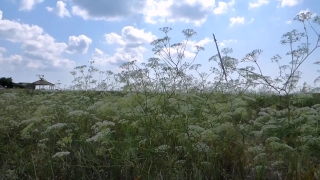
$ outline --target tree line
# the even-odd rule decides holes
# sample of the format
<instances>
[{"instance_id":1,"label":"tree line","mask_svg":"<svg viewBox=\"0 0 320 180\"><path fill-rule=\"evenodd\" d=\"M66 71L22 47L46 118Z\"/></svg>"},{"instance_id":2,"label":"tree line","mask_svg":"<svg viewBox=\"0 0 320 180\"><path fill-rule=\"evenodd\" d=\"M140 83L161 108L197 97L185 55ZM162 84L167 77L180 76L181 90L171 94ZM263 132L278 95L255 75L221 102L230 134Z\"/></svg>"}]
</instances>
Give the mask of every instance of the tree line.
<instances>
[{"instance_id":1,"label":"tree line","mask_svg":"<svg viewBox=\"0 0 320 180\"><path fill-rule=\"evenodd\" d=\"M31 84L26 84L14 83L12 77L3 77L1 78L0 79L0 85L6 88L25 88L30 89L28 88L34 89L33 85Z\"/></svg>"}]
</instances>

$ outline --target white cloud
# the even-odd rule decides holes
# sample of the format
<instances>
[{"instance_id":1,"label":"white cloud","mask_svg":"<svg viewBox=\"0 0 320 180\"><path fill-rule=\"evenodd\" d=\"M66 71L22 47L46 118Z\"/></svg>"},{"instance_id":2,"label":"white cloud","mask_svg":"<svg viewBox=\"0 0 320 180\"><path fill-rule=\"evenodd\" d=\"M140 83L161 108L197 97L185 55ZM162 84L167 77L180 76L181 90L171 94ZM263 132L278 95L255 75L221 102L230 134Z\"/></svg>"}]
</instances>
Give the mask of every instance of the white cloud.
<instances>
[{"instance_id":1,"label":"white cloud","mask_svg":"<svg viewBox=\"0 0 320 180\"><path fill-rule=\"evenodd\" d=\"M21 64L23 60L23 57L20 55L18 55L14 54L16 55L11 55L7 58L3 59L8 63L13 64Z\"/></svg>"},{"instance_id":2,"label":"white cloud","mask_svg":"<svg viewBox=\"0 0 320 180\"><path fill-rule=\"evenodd\" d=\"M244 24L245 22L245 18L243 17L239 17L239 16L235 18L230 18L230 25L229 26L231 27L235 24Z\"/></svg>"},{"instance_id":3,"label":"white cloud","mask_svg":"<svg viewBox=\"0 0 320 180\"><path fill-rule=\"evenodd\" d=\"M220 1L218 3L218 7L214 9L214 14L222 14L227 12L228 8L227 3Z\"/></svg>"},{"instance_id":4,"label":"white cloud","mask_svg":"<svg viewBox=\"0 0 320 180\"><path fill-rule=\"evenodd\" d=\"M131 26L127 26L122 29L121 36L113 32L104 35L107 44L116 45L115 53L112 56L104 53L102 50L96 48L92 56L92 60L96 63L101 65L106 64L121 64L129 61L136 60L139 62L143 62L143 53L148 50L143 46L156 39L156 36L150 32L146 32L142 29L138 29Z\"/></svg>"},{"instance_id":5,"label":"white cloud","mask_svg":"<svg viewBox=\"0 0 320 180\"><path fill-rule=\"evenodd\" d=\"M207 44L211 42L213 42L213 40L207 37L206 38L201 40L197 43L195 44L202 47L203 47Z\"/></svg>"},{"instance_id":6,"label":"white cloud","mask_svg":"<svg viewBox=\"0 0 320 180\"><path fill-rule=\"evenodd\" d=\"M7 51L4 47L0 47L0 64L5 64L0 66L0 71L1 69L6 70L14 70L16 65L17 65L21 64L23 60L22 56L18 55L11 55L8 57L3 57L3 53ZM2 67L4 68L1 68Z\"/></svg>"},{"instance_id":7,"label":"white cloud","mask_svg":"<svg viewBox=\"0 0 320 180\"><path fill-rule=\"evenodd\" d=\"M277 0L280 1L280 6L283 7L287 6L291 7L297 5L297 4L302 2L304 0Z\"/></svg>"},{"instance_id":8,"label":"white cloud","mask_svg":"<svg viewBox=\"0 0 320 180\"><path fill-rule=\"evenodd\" d=\"M147 5L146 6L150 8L144 8L143 12L145 15L145 21L148 23L155 24L158 22L164 22L166 19L166 17L170 16L170 12L168 11L169 7L173 4L173 1L161 1L157 2L153 0L148 0L146 1Z\"/></svg>"},{"instance_id":9,"label":"white cloud","mask_svg":"<svg viewBox=\"0 0 320 180\"><path fill-rule=\"evenodd\" d=\"M194 53L198 50L197 49L195 46L205 47L208 44L214 41L212 40L214 39L212 39L208 37L207 37L203 39L197 42L198 41L193 41L189 40L185 51L184 52L185 58L188 59L192 59L194 58L196 54ZM177 56L176 50L171 49L172 54L173 57ZM183 43L186 43L184 40Z\"/></svg>"},{"instance_id":10,"label":"white cloud","mask_svg":"<svg viewBox=\"0 0 320 180\"><path fill-rule=\"evenodd\" d=\"M190 41L189 39L188 46L191 51L196 51L196 47L194 46L198 46L203 47L208 44L214 41L212 40L214 39L212 39L208 37L205 38L197 42L195 41Z\"/></svg>"},{"instance_id":11,"label":"white cloud","mask_svg":"<svg viewBox=\"0 0 320 180\"><path fill-rule=\"evenodd\" d=\"M233 6L235 4L235 0L231 0L228 4L229 6Z\"/></svg>"},{"instance_id":12,"label":"white cloud","mask_svg":"<svg viewBox=\"0 0 320 180\"><path fill-rule=\"evenodd\" d=\"M0 39L12 42L13 43L20 43L23 51L22 58L23 56L23 62L28 64L36 62L42 64L39 67L50 69L60 68L67 67L71 67L75 64L72 60L63 59L61 56L67 47L67 44L63 43L56 42L55 39L48 34L44 32L42 28L36 25L23 24L19 22L1 19L0 22ZM22 68L26 66L21 65ZM16 57L12 59L17 59Z\"/></svg>"},{"instance_id":13,"label":"white cloud","mask_svg":"<svg viewBox=\"0 0 320 180\"><path fill-rule=\"evenodd\" d=\"M180 53L182 53L183 51L185 60L189 60L194 59L195 55L196 57L195 51L196 53L197 49L195 46L199 46L205 48L206 45L214 41L212 40L214 39L207 37L199 41L195 41L189 40L187 43L186 40L184 40L180 43L185 44L187 44L185 49ZM177 48L172 48L171 46L170 51L170 55L172 59L176 59L178 56ZM178 46L179 52L183 46ZM165 52L169 51L166 49L164 49Z\"/></svg>"},{"instance_id":14,"label":"white cloud","mask_svg":"<svg viewBox=\"0 0 320 180\"><path fill-rule=\"evenodd\" d=\"M259 7L263 5L266 5L270 3L270 0L258 0L258 1L253 3L249 3L249 8L248 9L258 8Z\"/></svg>"},{"instance_id":15,"label":"white cloud","mask_svg":"<svg viewBox=\"0 0 320 180\"><path fill-rule=\"evenodd\" d=\"M185 43L186 45L185 49L184 48L183 46L179 46L178 48L181 53L185 53L184 54L184 60L193 60L196 55L196 53L195 53L197 50L196 46L199 46L205 48L206 45L213 42L213 39L208 37L205 37L205 38L198 41L191 40L189 39L187 43L186 40L184 40L181 42L184 46ZM172 59L176 59L178 56L177 48L170 48L170 55ZM181 48L184 49L184 51L181 52ZM167 52L167 50L165 49L163 50Z\"/></svg>"},{"instance_id":16,"label":"white cloud","mask_svg":"<svg viewBox=\"0 0 320 180\"><path fill-rule=\"evenodd\" d=\"M35 5L43 2L43 0L21 0L20 5L20 6L19 10L22 11L28 11L32 10Z\"/></svg>"},{"instance_id":17,"label":"white cloud","mask_svg":"<svg viewBox=\"0 0 320 180\"><path fill-rule=\"evenodd\" d=\"M52 7L46 7L47 11L52 12L53 12L54 8Z\"/></svg>"},{"instance_id":18,"label":"white cloud","mask_svg":"<svg viewBox=\"0 0 320 180\"><path fill-rule=\"evenodd\" d=\"M293 21L290 20L286 21L286 24L291 24L292 22Z\"/></svg>"},{"instance_id":19,"label":"white cloud","mask_svg":"<svg viewBox=\"0 0 320 180\"><path fill-rule=\"evenodd\" d=\"M3 12L0 10L0 21L2 18Z\"/></svg>"},{"instance_id":20,"label":"white cloud","mask_svg":"<svg viewBox=\"0 0 320 180\"><path fill-rule=\"evenodd\" d=\"M66 17L64 16L70 17L70 13L67 9L66 7L66 3L65 3L62 1L57 1L56 6L56 8L50 7L46 7L46 8L49 12L53 12L57 14L60 17Z\"/></svg>"},{"instance_id":21,"label":"white cloud","mask_svg":"<svg viewBox=\"0 0 320 180\"><path fill-rule=\"evenodd\" d=\"M218 44L222 47L225 47L230 44L235 43L239 42L238 41L233 39L228 39L230 40L224 40Z\"/></svg>"},{"instance_id":22,"label":"white cloud","mask_svg":"<svg viewBox=\"0 0 320 180\"><path fill-rule=\"evenodd\" d=\"M106 54L101 50L97 48L96 47L92 55L92 61L94 61L94 63L100 65L104 65L108 63L116 63L116 59L114 58L109 58L111 57L107 54Z\"/></svg>"},{"instance_id":23,"label":"white cloud","mask_svg":"<svg viewBox=\"0 0 320 180\"><path fill-rule=\"evenodd\" d=\"M19 55L11 55L8 57L3 57L2 53L0 51L0 64L4 64L0 66L0 71L1 69L4 70L11 70L11 71L15 70L17 66L21 65L23 62L23 57Z\"/></svg>"},{"instance_id":24,"label":"white cloud","mask_svg":"<svg viewBox=\"0 0 320 180\"><path fill-rule=\"evenodd\" d=\"M246 24L250 24L254 22L254 18L250 18L252 19Z\"/></svg>"},{"instance_id":25,"label":"white cloud","mask_svg":"<svg viewBox=\"0 0 320 180\"><path fill-rule=\"evenodd\" d=\"M177 22L192 23L197 26L201 25L206 21L207 17L210 13L215 5L215 1L213 0L210 1L206 0L190 0L184 1L162 0L158 1L154 0L147 0L143 12L145 20L148 23L156 24L158 22Z\"/></svg>"},{"instance_id":26,"label":"white cloud","mask_svg":"<svg viewBox=\"0 0 320 180\"><path fill-rule=\"evenodd\" d=\"M235 3L235 0L231 0L231 1L227 3L222 1L219 1L218 3L218 7L214 8L213 13L216 14L222 14L227 13L228 9L232 7ZM234 9L233 10L234 12Z\"/></svg>"},{"instance_id":27,"label":"white cloud","mask_svg":"<svg viewBox=\"0 0 320 180\"><path fill-rule=\"evenodd\" d=\"M92 42L92 40L88 37L84 35L80 35L78 37L74 36L71 36L69 37L68 46L66 50L67 53L71 53L71 54L75 53L84 54L87 52L89 47Z\"/></svg>"},{"instance_id":28,"label":"white cloud","mask_svg":"<svg viewBox=\"0 0 320 180\"><path fill-rule=\"evenodd\" d=\"M130 17L134 15L138 15L144 7L144 1L136 0L129 0L131 1L123 0L119 0L115 1L105 0L95 1L95 3L92 3L92 0L70 0L72 7L72 12L73 14L81 17L86 20L105 20L107 21L120 20L124 18Z\"/></svg>"},{"instance_id":29,"label":"white cloud","mask_svg":"<svg viewBox=\"0 0 320 180\"><path fill-rule=\"evenodd\" d=\"M154 24L160 22L180 22L191 23L199 26L205 22L208 16L212 11L215 6L215 0L188 0L184 1L162 0L147 0L143 1L139 0L134 0L126 1L128 0L106 1L98 1L94 3L90 0L70 0L72 8L72 12L74 15L82 17L85 20L99 20L114 21L121 20L125 18L137 18L142 14L145 22ZM235 1L233 0L228 4L232 5Z\"/></svg>"},{"instance_id":30,"label":"white cloud","mask_svg":"<svg viewBox=\"0 0 320 180\"><path fill-rule=\"evenodd\" d=\"M0 47L0 53L2 53L6 52L6 48L2 47Z\"/></svg>"},{"instance_id":31,"label":"white cloud","mask_svg":"<svg viewBox=\"0 0 320 180\"><path fill-rule=\"evenodd\" d=\"M146 32L142 29L138 29L131 26L127 26L122 29L122 36L124 40L125 41L131 43L138 43L136 44L148 43L152 41L157 37L150 32Z\"/></svg>"},{"instance_id":32,"label":"white cloud","mask_svg":"<svg viewBox=\"0 0 320 180\"><path fill-rule=\"evenodd\" d=\"M104 36L106 40L106 41L108 44L112 44L125 45L125 41L124 43L122 36L119 35L115 33L108 33L110 34L105 34Z\"/></svg>"},{"instance_id":33,"label":"white cloud","mask_svg":"<svg viewBox=\"0 0 320 180\"><path fill-rule=\"evenodd\" d=\"M88 12L82 9L77 6L72 6L72 14L78 16L82 17L84 20L89 20L90 18L88 14ZM97 18L91 18L92 19L96 19L97 21Z\"/></svg>"}]
</instances>

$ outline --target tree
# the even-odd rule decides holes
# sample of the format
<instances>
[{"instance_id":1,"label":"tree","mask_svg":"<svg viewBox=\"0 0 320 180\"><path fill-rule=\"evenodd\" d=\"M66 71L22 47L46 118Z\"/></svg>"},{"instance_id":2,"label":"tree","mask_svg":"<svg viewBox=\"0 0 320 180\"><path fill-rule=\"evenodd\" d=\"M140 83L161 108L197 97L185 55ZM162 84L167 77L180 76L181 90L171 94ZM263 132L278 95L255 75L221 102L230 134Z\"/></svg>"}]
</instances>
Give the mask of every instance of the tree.
<instances>
[{"instance_id":1,"label":"tree","mask_svg":"<svg viewBox=\"0 0 320 180\"><path fill-rule=\"evenodd\" d=\"M3 77L1 78L0 79L0 85L1 85L8 88L13 88L13 82L12 77L8 78Z\"/></svg>"}]
</instances>

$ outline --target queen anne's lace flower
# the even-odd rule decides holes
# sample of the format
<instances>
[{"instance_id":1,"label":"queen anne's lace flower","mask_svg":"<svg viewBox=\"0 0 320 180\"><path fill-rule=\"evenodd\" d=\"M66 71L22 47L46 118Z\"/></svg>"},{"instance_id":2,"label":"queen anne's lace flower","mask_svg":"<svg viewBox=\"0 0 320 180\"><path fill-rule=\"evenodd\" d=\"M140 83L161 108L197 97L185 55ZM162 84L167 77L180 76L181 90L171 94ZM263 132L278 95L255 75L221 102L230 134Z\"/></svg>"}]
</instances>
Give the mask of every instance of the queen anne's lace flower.
<instances>
[{"instance_id":1,"label":"queen anne's lace flower","mask_svg":"<svg viewBox=\"0 0 320 180\"><path fill-rule=\"evenodd\" d=\"M204 153L208 152L210 148L204 143L200 142L193 145L194 150L198 151L199 152L204 152Z\"/></svg>"},{"instance_id":2,"label":"queen anne's lace flower","mask_svg":"<svg viewBox=\"0 0 320 180\"><path fill-rule=\"evenodd\" d=\"M50 131L62 128L68 125L65 123L57 123L48 127L47 128L46 132L50 132Z\"/></svg>"},{"instance_id":3,"label":"queen anne's lace flower","mask_svg":"<svg viewBox=\"0 0 320 180\"><path fill-rule=\"evenodd\" d=\"M60 158L66 156L70 154L71 153L67 151L65 152L58 152L51 157L53 158Z\"/></svg>"}]
</instances>

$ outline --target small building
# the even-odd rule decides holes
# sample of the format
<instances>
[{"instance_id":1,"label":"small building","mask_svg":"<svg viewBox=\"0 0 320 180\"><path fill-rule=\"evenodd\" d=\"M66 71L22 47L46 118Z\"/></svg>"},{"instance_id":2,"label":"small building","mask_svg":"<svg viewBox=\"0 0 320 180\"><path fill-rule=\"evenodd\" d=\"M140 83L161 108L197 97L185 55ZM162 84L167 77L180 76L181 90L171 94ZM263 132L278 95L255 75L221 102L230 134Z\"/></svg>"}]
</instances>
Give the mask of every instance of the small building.
<instances>
[{"instance_id":1,"label":"small building","mask_svg":"<svg viewBox=\"0 0 320 180\"><path fill-rule=\"evenodd\" d=\"M32 83L35 87L35 89L45 89L54 90L54 86L56 85L47 81L43 78L39 78L41 79Z\"/></svg>"}]
</instances>

